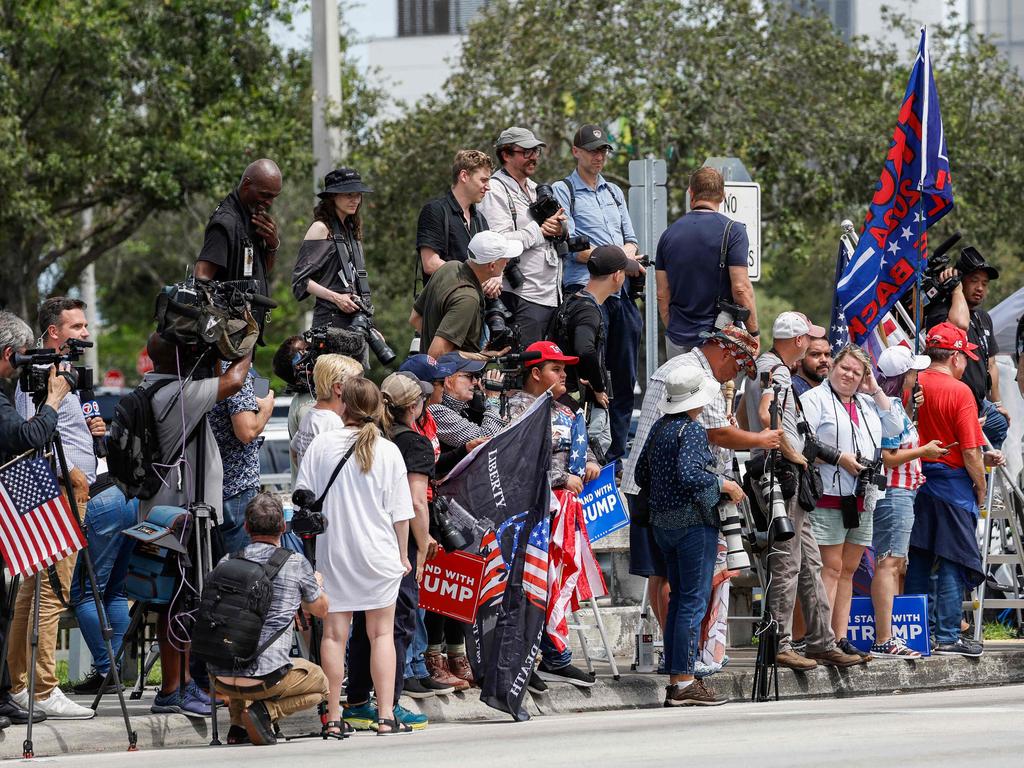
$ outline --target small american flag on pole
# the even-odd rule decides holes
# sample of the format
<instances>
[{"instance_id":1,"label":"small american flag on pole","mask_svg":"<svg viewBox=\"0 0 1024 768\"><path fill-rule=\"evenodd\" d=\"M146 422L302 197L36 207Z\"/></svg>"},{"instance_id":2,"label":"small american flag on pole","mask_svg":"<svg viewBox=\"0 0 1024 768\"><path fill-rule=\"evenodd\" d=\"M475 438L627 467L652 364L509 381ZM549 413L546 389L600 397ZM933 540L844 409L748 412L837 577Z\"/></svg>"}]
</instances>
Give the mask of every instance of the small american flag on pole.
<instances>
[{"instance_id":1,"label":"small american flag on pole","mask_svg":"<svg viewBox=\"0 0 1024 768\"><path fill-rule=\"evenodd\" d=\"M85 547L85 539L48 463L41 456L18 459L0 469L0 549L10 571L15 575L30 576Z\"/></svg>"}]
</instances>

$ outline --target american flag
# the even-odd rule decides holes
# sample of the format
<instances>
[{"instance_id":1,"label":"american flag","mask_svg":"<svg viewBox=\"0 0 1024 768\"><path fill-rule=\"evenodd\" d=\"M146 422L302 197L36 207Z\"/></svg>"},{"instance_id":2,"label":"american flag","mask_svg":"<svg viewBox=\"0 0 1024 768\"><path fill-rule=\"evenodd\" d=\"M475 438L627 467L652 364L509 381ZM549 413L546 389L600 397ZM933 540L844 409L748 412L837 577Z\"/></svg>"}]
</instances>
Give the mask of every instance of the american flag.
<instances>
[{"instance_id":1,"label":"american flag","mask_svg":"<svg viewBox=\"0 0 1024 768\"><path fill-rule=\"evenodd\" d=\"M827 336L833 357L846 346L850 343L850 335L848 326L837 291L839 282L845 271L850 259L850 254L845 243L841 238L839 245L834 282L834 290L830 322L827 332Z\"/></svg>"},{"instance_id":2,"label":"american flag","mask_svg":"<svg viewBox=\"0 0 1024 768\"><path fill-rule=\"evenodd\" d=\"M480 555L485 558L485 566L482 581L483 585L478 600L478 605L482 606L494 600L500 600L504 592L508 574L508 570L502 556L501 549L496 537L494 530L489 530L482 537L480 547Z\"/></svg>"},{"instance_id":3,"label":"american flag","mask_svg":"<svg viewBox=\"0 0 1024 768\"><path fill-rule=\"evenodd\" d=\"M48 463L41 457L22 458L0 470L0 550L9 569L13 574L29 576L85 547L86 541L65 499L61 494L57 481Z\"/></svg>"},{"instance_id":4,"label":"american flag","mask_svg":"<svg viewBox=\"0 0 1024 768\"><path fill-rule=\"evenodd\" d=\"M571 428L571 446L567 469L570 474L582 477L585 471L587 456L587 432L585 415L581 411L575 414Z\"/></svg>"},{"instance_id":5,"label":"american flag","mask_svg":"<svg viewBox=\"0 0 1024 768\"><path fill-rule=\"evenodd\" d=\"M548 565L549 521L545 518L535 525L528 539L525 556L525 564L522 582L524 591L531 603L542 609L546 608L548 589Z\"/></svg>"}]
</instances>

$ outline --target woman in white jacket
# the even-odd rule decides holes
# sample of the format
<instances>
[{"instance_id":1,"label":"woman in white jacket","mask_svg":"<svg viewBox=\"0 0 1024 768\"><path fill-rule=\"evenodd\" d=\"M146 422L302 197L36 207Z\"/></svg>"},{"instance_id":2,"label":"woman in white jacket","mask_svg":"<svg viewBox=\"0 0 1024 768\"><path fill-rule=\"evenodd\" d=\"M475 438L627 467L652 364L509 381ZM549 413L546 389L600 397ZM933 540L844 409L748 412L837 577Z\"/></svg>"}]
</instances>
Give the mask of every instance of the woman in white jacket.
<instances>
[{"instance_id":1,"label":"woman in white jacket","mask_svg":"<svg viewBox=\"0 0 1024 768\"><path fill-rule=\"evenodd\" d=\"M870 360L860 348L851 345L843 349L836 357L828 377L822 384L808 391L800 398L803 414L812 432L821 443L837 447L843 454L837 467L824 465L820 467L824 492L811 514L812 529L818 542L823 564L822 579L832 606L831 625L839 645L845 653L859 653L846 639L851 604L853 575L860 563L865 547L871 544L874 502L883 495L880 489L870 482L858 484L858 477L868 465L880 459L882 438L898 435L903 427L901 417L875 379ZM878 463L869 480L884 478L884 469Z\"/></svg>"}]
</instances>

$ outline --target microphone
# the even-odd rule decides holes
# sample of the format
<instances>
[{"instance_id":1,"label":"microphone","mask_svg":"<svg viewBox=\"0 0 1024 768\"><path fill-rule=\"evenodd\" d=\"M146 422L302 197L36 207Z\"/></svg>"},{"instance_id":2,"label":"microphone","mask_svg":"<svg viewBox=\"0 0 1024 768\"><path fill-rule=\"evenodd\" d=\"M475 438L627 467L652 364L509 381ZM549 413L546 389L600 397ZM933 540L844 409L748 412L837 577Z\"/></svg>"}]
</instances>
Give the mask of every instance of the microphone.
<instances>
[{"instance_id":1,"label":"microphone","mask_svg":"<svg viewBox=\"0 0 1024 768\"><path fill-rule=\"evenodd\" d=\"M94 418L101 418L100 408L92 389L81 389L79 393L82 405L83 416L87 420ZM104 438L93 435L93 439L94 453L97 458L105 458L107 455L107 450Z\"/></svg>"}]
</instances>

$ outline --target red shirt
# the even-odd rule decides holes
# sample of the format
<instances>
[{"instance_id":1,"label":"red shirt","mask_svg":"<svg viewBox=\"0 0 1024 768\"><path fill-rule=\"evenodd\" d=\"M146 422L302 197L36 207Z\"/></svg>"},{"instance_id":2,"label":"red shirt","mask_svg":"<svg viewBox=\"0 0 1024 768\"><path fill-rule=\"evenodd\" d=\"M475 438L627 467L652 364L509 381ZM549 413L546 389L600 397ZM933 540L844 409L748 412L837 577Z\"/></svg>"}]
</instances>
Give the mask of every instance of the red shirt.
<instances>
[{"instance_id":1,"label":"red shirt","mask_svg":"<svg viewBox=\"0 0 1024 768\"><path fill-rule=\"evenodd\" d=\"M937 438L945 446L955 442L960 443L951 449L945 457L935 460L955 468L965 467L962 451L983 446L984 440L975 399L969 387L949 374L929 369L919 373L918 381L924 393L924 402L918 412L918 429L921 446Z\"/></svg>"},{"instance_id":2,"label":"red shirt","mask_svg":"<svg viewBox=\"0 0 1024 768\"><path fill-rule=\"evenodd\" d=\"M437 426L435 420L428 410L424 409L423 417L419 420L414 420L413 425L414 430L425 437L430 441L434 451L435 464L441 452L440 444L437 434ZM428 483L427 492L428 501L433 500L433 488L431 483Z\"/></svg>"}]
</instances>

